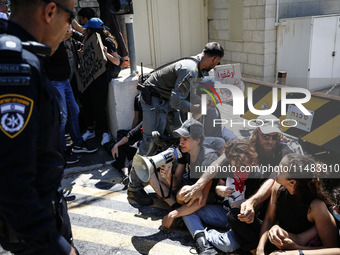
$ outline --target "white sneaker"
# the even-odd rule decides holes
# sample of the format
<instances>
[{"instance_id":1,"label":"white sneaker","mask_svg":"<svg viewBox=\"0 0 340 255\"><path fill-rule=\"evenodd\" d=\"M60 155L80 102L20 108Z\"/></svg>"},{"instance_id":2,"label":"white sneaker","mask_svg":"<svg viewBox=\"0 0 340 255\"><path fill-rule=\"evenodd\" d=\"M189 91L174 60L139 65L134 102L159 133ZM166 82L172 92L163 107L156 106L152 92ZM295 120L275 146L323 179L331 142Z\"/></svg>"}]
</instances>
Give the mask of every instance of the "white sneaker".
<instances>
[{"instance_id":1,"label":"white sneaker","mask_svg":"<svg viewBox=\"0 0 340 255\"><path fill-rule=\"evenodd\" d=\"M107 143L111 140L111 136L110 133L103 133L102 138L101 144L102 146L106 143Z\"/></svg>"},{"instance_id":2,"label":"white sneaker","mask_svg":"<svg viewBox=\"0 0 340 255\"><path fill-rule=\"evenodd\" d=\"M82 137L85 142L87 140L95 137L95 133L94 130L90 131L91 130L86 130L86 131L82 136Z\"/></svg>"}]
</instances>

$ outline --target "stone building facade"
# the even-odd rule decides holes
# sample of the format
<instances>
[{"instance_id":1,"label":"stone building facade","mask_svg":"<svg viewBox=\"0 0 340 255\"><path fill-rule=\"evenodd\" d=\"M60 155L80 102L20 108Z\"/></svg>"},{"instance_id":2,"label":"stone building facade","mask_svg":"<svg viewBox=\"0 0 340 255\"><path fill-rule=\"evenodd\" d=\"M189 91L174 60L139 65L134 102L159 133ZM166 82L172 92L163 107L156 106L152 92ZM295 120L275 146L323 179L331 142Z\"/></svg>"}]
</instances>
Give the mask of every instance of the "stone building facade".
<instances>
[{"instance_id":1,"label":"stone building facade","mask_svg":"<svg viewBox=\"0 0 340 255\"><path fill-rule=\"evenodd\" d=\"M244 77L270 82L276 82L276 40L277 36L276 32L277 28L275 25L277 8L277 0L211 0L210 5L211 10L209 17L209 41L216 41L224 45L226 52L221 64L234 63L240 63L242 75ZM330 14L340 14L340 0L279 0L279 18L283 18ZM235 39L231 34L235 28L235 21L237 24L237 29L241 30L241 36ZM235 15L234 9L238 13Z\"/></svg>"}]
</instances>

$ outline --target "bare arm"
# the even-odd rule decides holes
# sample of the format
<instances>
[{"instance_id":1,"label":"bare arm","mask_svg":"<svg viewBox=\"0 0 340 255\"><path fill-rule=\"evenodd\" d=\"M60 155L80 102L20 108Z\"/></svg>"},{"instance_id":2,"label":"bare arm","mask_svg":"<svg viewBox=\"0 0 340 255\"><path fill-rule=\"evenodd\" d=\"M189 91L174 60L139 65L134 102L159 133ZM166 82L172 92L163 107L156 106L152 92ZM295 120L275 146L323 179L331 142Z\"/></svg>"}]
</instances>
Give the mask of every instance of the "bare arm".
<instances>
[{"instance_id":1,"label":"bare arm","mask_svg":"<svg viewBox=\"0 0 340 255\"><path fill-rule=\"evenodd\" d=\"M265 200L270 196L272 187L275 181L273 176L271 176L271 178L265 181L258 191L251 197L241 204L241 208L240 213L238 216L238 219L243 222L245 222L249 224L253 222L255 213L255 207Z\"/></svg>"},{"instance_id":2,"label":"bare arm","mask_svg":"<svg viewBox=\"0 0 340 255\"><path fill-rule=\"evenodd\" d=\"M297 245L296 249L305 250L312 250L316 248L333 248L337 246L337 239L338 233L335 221L333 217L328 210L324 202L318 199L314 199L310 206L311 210L307 217L309 221L315 222L317 233L323 245L322 247L318 247L306 246Z\"/></svg>"},{"instance_id":3,"label":"bare arm","mask_svg":"<svg viewBox=\"0 0 340 255\"><path fill-rule=\"evenodd\" d=\"M198 204L201 205L203 197L203 196L202 192L205 187L211 180L213 178L218 174L218 171L206 171L200 178L196 183L190 186L182 195L183 195L183 199L185 203L188 203L188 207L192 205L197 198L198 200ZM225 160L225 156L223 153L219 158L210 165L215 167L209 168L210 169L218 169L217 167L221 166L222 162Z\"/></svg>"},{"instance_id":4,"label":"bare arm","mask_svg":"<svg viewBox=\"0 0 340 255\"><path fill-rule=\"evenodd\" d=\"M82 33L85 29L74 19L73 18L72 25L73 29L74 29L79 32Z\"/></svg>"},{"instance_id":5,"label":"bare arm","mask_svg":"<svg viewBox=\"0 0 340 255\"><path fill-rule=\"evenodd\" d=\"M185 171L185 165L183 164L178 164L174 174L172 178L173 178L173 185L171 185L175 188L179 186L182 180L183 175ZM160 173L166 176L166 179L169 185L171 184L171 173L172 171L170 169L166 172L162 171L165 169L161 167Z\"/></svg>"},{"instance_id":6,"label":"bare arm","mask_svg":"<svg viewBox=\"0 0 340 255\"><path fill-rule=\"evenodd\" d=\"M116 159L116 157L119 157L118 152L118 147L128 142L129 141L128 137L124 136L126 137L123 137L120 141L115 144L111 151L113 158Z\"/></svg>"},{"instance_id":7,"label":"bare arm","mask_svg":"<svg viewBox=\"0 0 340 255\"><path fill-rule=\"evenodd\" d=\"M207 200L212 181L209 181L211 182L207 184L203 190L203 192L204 196L201 204L199 204L197 200L193 203L192 204L191 206L183 205L179 208L170 212L170 213L163 218L162 223L165 227L170 228L171 225L174 219L183 216L188 215L198 210L205 205Z\"/></svg>"},{"instance_id":8,"label":"bare arm","mask_svg":"<svg viewBox=\"0 0 340 255\"><path fill-rule=\"evenodd\" d=\"M331 255L340 255L340 248L334 248L320 249L317 247L319 249L311 250L302 250L305 255L326 255L324 254ZM299 252L296 250L291 250L289 251L275 251L270 254L271 255L299 255Z\"/></svg>"},{"instance_id":9,"label":"bare arm","mask_svg":"<svg viewBox=\"0 0 340 255\"><path fill-rule=\"evenodd\" d=\"M107 47L103 46L105 47L103 49L106 56L108 60L112 62L113 64L118 65L119 65L120 61L120 59L117 53L117 52L108 53L107 51Z\"/></svg>"},{"instance_id":10,"label":"bare arm","mask_svg":"<svg viewBox=\"0 0 340 255\"><path fill-rule=\"evenodd\" d=\"M259 255L263 255L265 254L264 249L268 239L268 234L270 229L273 225L275 220L276 206L276 199L277 199L276 195L277 191L280 186L278 183L275 183L273 188L272 190L271 197L267 210L263 223L261 227L260 236L260 240L257 249L256 254Z\"/></svg>"},{"instance_id":11,"label":"bare arm","mask_svg":"<svg viewBox=\"0 0 340 255\"><path fill-rule=\"evenodd\" d=\"M317 231L315 226L302 233L298 234L295 234L289 233L277 225L274 225L270 230L268 235L270 242L276 246L280 249L285 250L295 249L295 244L300 245L307 245L307 244L311 239L317 235ZM292 239L293 243L290 241Z\"/></svg>"}]
</instances>

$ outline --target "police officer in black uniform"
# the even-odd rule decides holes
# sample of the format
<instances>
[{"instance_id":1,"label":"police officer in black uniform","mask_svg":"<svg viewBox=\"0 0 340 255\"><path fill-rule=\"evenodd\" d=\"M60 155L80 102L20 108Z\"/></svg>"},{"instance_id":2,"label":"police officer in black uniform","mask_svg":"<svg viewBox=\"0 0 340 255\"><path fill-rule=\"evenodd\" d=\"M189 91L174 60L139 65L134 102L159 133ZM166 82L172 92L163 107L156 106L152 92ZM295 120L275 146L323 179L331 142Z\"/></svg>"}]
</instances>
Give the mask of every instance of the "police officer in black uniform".
<instances>
[{"instance_id":1,"label":"police officer in black uniform","mask_svg":"<svg viewBox=\"0 0 340 255\"><path fill-rule=\"evenodd\" d=\"M58 94L46 78L44 70L44 59L57 49L62 40L73 17L74 0L56 0L52 1L44 0L12 0L10 21L0 20L0 158L0 243L3 248L17 255L50 255L54 254L71 255L77 254L72 245L72 233L65 200L60 186L65 162L61 148L59 124L59 112L56 98Z\"/></svg>"}]
</instances>

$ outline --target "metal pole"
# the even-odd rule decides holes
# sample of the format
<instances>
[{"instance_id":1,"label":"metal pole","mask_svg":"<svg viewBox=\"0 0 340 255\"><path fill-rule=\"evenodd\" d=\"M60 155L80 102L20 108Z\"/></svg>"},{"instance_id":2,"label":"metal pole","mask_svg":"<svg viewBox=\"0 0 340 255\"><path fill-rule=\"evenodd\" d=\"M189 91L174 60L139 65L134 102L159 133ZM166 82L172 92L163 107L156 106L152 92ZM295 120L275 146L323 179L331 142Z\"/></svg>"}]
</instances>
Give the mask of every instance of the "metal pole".
<instances>
[{"instance_id":1,"label":"metal pole","mask_svg":"<svg viewBox=\"0 0 340 255\"><path fill-rule=\"evenodd\" d=\"M136 74L137 69L136 60L135 48L133 30L133 18L132 14L128 14L130 15L123 15L125 16L125 20L127 36L128 46L130 62L130 74L133 76L137 75Z\"/></svg>"}]
</instances>

